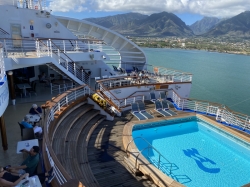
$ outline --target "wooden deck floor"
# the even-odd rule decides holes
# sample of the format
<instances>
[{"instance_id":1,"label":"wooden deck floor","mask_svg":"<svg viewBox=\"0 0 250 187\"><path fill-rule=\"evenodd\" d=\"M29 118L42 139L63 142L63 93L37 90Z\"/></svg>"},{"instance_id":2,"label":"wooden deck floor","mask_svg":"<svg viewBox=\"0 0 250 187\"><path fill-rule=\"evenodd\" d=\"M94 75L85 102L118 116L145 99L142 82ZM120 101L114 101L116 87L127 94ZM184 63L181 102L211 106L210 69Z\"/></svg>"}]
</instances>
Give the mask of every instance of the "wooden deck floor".
<instances>
[{"instance_id":1,"label":"wooden deck floor","mask_svg":"<svg viewBox=\"0 0 250 187\"><path fill-rule=\"evenodd\" d=\"M124 158L125 154L122 141L122 134L124 126L128 122L138 120L128 111L123 113L122 117L115 117L114 121L104 121L96 128L91 137L89 141L88 148L88 158L90 167L100 186L107 187L142 187L140 186L152 187L157 186L144 176L135 176L130 170L124 162ZM152 112L155 118L162 118L157 112L154 112L154 104L150 102L146 102L146 110ZM173 108L171 109L179 115L183 115L194 114L181 111L177 111ZM243 132L238 131L238 132L244 136L248 139L250 135L247 135ZM232 131L237 131L228 127L223 127L229 129ZM215 121L214 117L210 117L211 120Z\"/></svg>"},{"instance_id":2,"label":"wooden deck floor","mask_svg":"<svg viewBox=\"0 0 250 187\"><path fill-rule=\"evenodd\" d=\"M104 121L96 128L91 137L89 141L88 148L88 158L90 167L100 186L107 187L112 187L116 186L123 187L142 187L140 186L152 187L156 186L148 179L144 176L135 176L130 170L124 162L124 156L126 156L123 146L122 139L122 134L124 126L127 122L138 120L128 111L123 113L122 117L115 117L114 121ZM153 112L154 103L148 102L146 106L147 111L150 110ZM160 117L157 113L153 113L156 118ZM181 114L183 112L177 112Z\"/></svg>"}]
</instances>

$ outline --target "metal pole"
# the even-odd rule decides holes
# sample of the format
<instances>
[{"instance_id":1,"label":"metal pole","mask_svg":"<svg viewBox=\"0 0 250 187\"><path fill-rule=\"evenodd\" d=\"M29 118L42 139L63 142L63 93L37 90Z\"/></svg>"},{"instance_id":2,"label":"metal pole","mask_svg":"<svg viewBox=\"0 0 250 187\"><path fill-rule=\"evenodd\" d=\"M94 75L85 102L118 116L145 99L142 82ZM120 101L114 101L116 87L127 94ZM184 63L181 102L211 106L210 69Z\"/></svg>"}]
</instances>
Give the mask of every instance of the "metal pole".
<instances>
[{"instance_id":1,"label":"metal pole","mask_svg":"<svg viewBox=\"0 0 250 187\"><path fill-rule=\"evenodd\" d=\"M66 52L65 49L65 41L63 40L64 54Z\"/></svg>"},{"instance_id":2,"label":"metal pole","mask_svg":"<svg viewBox=\"0 0 250 187\"><path fill-rule=\"evenodd\" d=\"M8 150L7 136L6 131L5 124L3 116L1 116L0 119L0 126L1 136L3 149L4 151Z\"/></svg>"},{"instance_id":3,"label":"metal pole","mask_svg":"<svg viewBox=\"0 0 250 187\"><path fill-rule=\"evenodd\" d=\"M13 106L14 104L15 106L15 97L16 99L14 84L13 72L11 71L8 72L9 82L10 84L9 91Z\"/></svg>"},{"instance_id":4,"label":"metal pole","mask_svg":"<svg viewBox=\"0 0 250 187\"><path fill-rule=\"evenodd\" d=\"M4 47L5 51L4 49L5 53L5 57L8 58L8 53L6 44L6 40L4 38Z\"/></svg>"}]
</instances>

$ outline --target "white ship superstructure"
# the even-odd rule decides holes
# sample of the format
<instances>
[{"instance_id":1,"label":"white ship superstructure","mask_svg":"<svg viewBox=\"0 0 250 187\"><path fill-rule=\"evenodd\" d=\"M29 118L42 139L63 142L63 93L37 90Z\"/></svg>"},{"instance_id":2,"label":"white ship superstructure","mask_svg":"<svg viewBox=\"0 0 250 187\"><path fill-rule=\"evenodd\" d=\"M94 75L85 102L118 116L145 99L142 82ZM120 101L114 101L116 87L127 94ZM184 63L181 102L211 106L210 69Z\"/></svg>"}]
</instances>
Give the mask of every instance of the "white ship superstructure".
<instances>
[{"instance_id":1,"label":"white ship superstructure","mask_svg":"<svg viewBox=\"0 0 250 187\"><path fill-rule=\"evenodd\" d=\"M148 100L166 99L167 105L172 104L176 110L190 111L215 116L217 120L225 123L232 124L249 129L249 117L241 114L237 114L218 104L189 99L192 82L192 74L157 66L149 65L145 53L135 44L127 38L111 30L87 21L72 18L55 16L46 7L46 0L31 0L5 1L1 0L0 5L0 15L2 19L0 23L0 114L0 126L5 132L3 114L9 103L15 105L15 91L17 87L23 96L28 96L24 83L20 89L13 78L24 80L31 84L40 82L41 74L46 74L51 92L62 94L45 103L44 109L48 111L44 115L44 137L42 145L44 163L47 170L54 165L56 176L52 186L81 186L81 180L71 173L75 172L82 173L71 168L72 164L77 168L79 164L77 159L67 158L67 162L62 158L61 149L68 140L62 135L73 129L76 138L80 137L78 130L70 126L78 120L76 116L72 117L72 123L62 128L58 126L74 107L84 107L78 111L80 115L85 109L89 119L82 113L83 121L95 120L88 132L92 132L95 127L104 120L112 121L115 116L121 116L123 112L130 110L133 103L141 102ZM75 155L72 150L77 150L75 142L71 142L73 148L66 153ZM3 133L2 139L4 149L6 149L7 143ZM95 179L91 179L90 186L98 186ZM18 75L20 69L23 73L22 77ZM89 140L89 136L84 133L85 139ZM85 166L86 172L90 170L89 166ZM88 164L86 160L80 164ZM150 119L142 115L145 120ZM86 174L86 178L93 174ZM7 75L9 79L9 88L8 86ZM86 146L81 144L85 151ZM67 167L72 170L67 171ZM62 133L63 129L67 131ZM175 115L173 112L170 116Z\"/></svg>"}]
</instances>

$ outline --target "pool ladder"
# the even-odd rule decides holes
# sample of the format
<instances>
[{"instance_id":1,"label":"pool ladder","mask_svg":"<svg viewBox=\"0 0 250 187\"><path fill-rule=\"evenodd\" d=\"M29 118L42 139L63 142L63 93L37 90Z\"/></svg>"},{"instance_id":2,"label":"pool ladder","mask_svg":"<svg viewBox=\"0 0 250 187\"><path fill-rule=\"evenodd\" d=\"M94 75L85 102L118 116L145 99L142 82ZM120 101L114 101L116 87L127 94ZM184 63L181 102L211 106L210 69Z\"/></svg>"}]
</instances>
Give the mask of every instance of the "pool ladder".
<instances>
[{"instance_id":1,"label":"pool ladder","mask_svg":"<svg viewBox=\"0 0 250 187\"><path fill-rule=\"evenodd\" d=\"M149 159L149 151L150 149L154 149L159 155L157 165L158 170L160 167L161 157L167 161L170 165L169 174L173 173L172 172L172 169L173 163L172 163L167 159L155 148L144 138L142 137L135 137L137 138L133 138L128 144L125 151L127 155L128 158L128 148L131 143L135 141L133 140L139 139L139 138L145 141L148 145L148 146L140 151L139 150L139 154L136 157L135 164L134 168L136 169L137 164L138 160L138 157L146 150L148 150L148 154L147 156Z\"/></svg>"}]
</instances>

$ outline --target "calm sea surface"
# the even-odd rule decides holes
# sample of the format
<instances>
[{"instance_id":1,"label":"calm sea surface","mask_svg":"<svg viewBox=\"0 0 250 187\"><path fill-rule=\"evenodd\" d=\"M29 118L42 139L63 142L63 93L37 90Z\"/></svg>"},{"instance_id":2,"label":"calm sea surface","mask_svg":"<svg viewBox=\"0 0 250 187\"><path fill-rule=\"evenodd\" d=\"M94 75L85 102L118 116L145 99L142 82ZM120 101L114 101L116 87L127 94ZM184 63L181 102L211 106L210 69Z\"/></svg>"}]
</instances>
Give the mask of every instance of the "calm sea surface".
<instances>
[{"instance_id":1,"label":"calm sea surface","mask_svg":"<svg viewBox=\"0 0 250 187\"><path fill-rule=\"evenodd\" d=\"M186 72L193 73L193 79L191 92L190 98L215 102L226 105L234 111L250 115L250 56L238 55L203 51L193 50L146 48L143 49L148 59L148 63L154 65L161 66Z\"/></svg>"}]
</instances>

